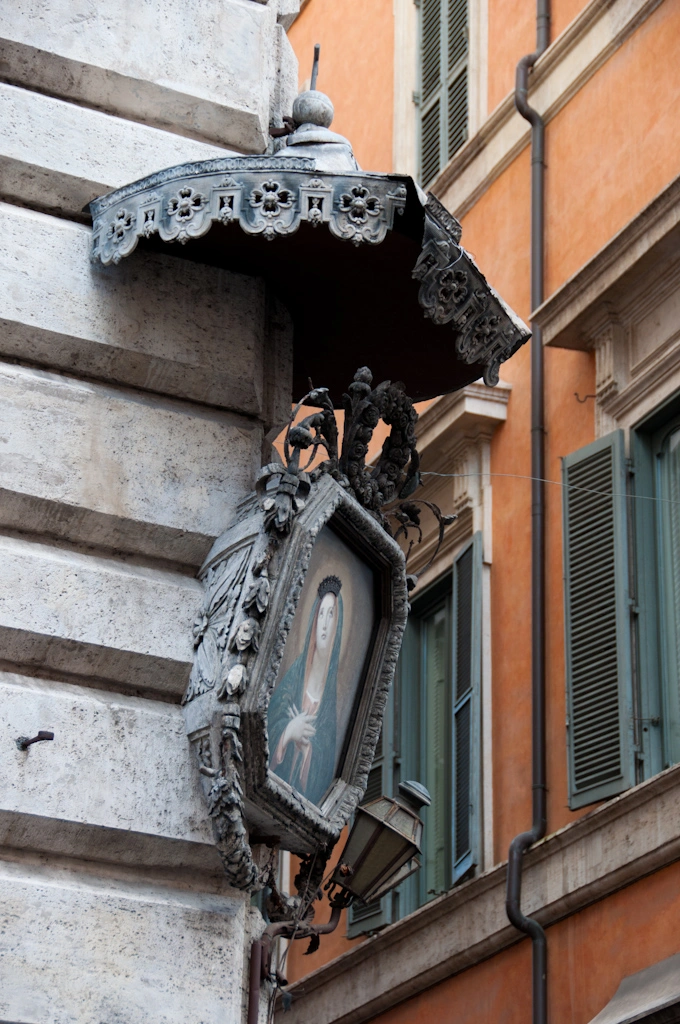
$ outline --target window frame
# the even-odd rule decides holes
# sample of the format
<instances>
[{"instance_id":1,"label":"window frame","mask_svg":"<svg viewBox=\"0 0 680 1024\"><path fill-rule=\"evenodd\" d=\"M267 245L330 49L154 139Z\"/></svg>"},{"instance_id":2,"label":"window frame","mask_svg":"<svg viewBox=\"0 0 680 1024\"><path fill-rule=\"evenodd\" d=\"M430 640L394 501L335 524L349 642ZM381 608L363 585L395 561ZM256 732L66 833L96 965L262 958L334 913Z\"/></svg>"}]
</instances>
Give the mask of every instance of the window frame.
<instances>
[{"instance_id":1,"label":"window frame","mask_svg":"<svg viewBox=\"0 0 680 1024\"><path fill-rule=\"evenodd\" d=\"M636 784L636 742L631 619L634 609L630 596L629 542L627 476L623 431L617 430L563 457L563 550L565 613L564 617L567 721L566 742L569 808L575 810L615 795ZM596 589L599 595L598 614L602 622L603 610L611 614L609 640L614 646L608 669L601 650L593 659L594 644L602 638L595 634L586 614L589 595L577 559L583 558L582 565L589 565L594 541L592 516L599 513L601 526L610 511L602 504L599 510L593 504L598 488L584 488L572 482L572 473L606 453L610 453L611 483L611 494L610 529L611 547L609 591L614 600L608 607L603 596L603 575L599 577ZM611 739L614 706L616 710L616 733L618 744L618 774L603 780L594 778L594 766L602 763L603 738ZM616 704L612 699L612 690L606 690L607 671L611 671L611 659L616 663ZM581 644L581 654L590 647L589 660L574 654ZM604 684L596 679L598 670L604 671ZM587 733L597 722L601 732ZM614 744L610 742L609 753L613 758ZM609 706L609 719L602 709ZM591 678L582 670L585 664ZM593 707L599 713L593 719Z\"/></svg>"},{"instance_id":2,"label":"window frame","mask_svg":"<svg viewBox=\"0 0 680 1024\"><path fill-rule=\"evenodd\" d=\"M658 501L661 469L659 458L665 439L680 426L680 391L631 429L631 458L634 477L633 525L632 532L635 562L636 616L635 642L637 657L639 708L640 781L650 778L671 765L680 762L680 746L671 742L670 730L680 731L680 698L676 697L674 711L669 698L671 684L667 653L668 640L664 627L667 617L664 571L663 509Z\"/></svg>"},{"instance_id":3,"label":"window frame","mask_svg":"<svg viewBox=\"0 0 680 1024\"><path fill-rule=\"evenodd\" d=\"M470 0L415 0L418 13L417 46L417 83L416 104L418 108L417 125L417 177L423 187L428 186L470 137ZM427 8L429 4L438 6L439 23L438 40L438 83L426 96L425 91L425 20L427 16ZM438 106L438 144L439 156L436 170L425 177L424 156L424 127L428 118ZM452 150L451 145L451 93L458 80L464 81L464 123L460 131L460 139ZM452 46L449 36L449 21L455 4L466 7L462 30L465 35L464 48L453 63L449 64Z\"/></svg>"},{"instance_id":4,"label":"window frame","mask_svg":"<svg viewBox=\"0 0 680 1024\"><path fill-rule=\"evenodd\" d=\"M444 822L445 844L443 872L445 876L441 890L431 892L433 871L426 863L428 841L433 825L428 819L431 809L424 808L423 867L394 891L383 898L373 914L355 921L350 908L348 937L369 933L406 916L469 876L481 862L482 831L481 827L482 759L481 755L482 609L483 544L481 532L477 532L459 548L450 570L413 599L394 682L385 712L380 753L371 771L380 770L384 794L397 795L399 780L414 779L428 784L428 720L426 670L427 651L423 643L423 628L440 609L445 609L447 635L445 639L447 666L444 700L446 707ZM470 706L469 785L469 846L459 860L455 861L456 837L456 807L454 795L456 789L455 712L464 705ZM458 610L458 569L469 552L472 560L470 585L471 601L469 620L470 639L469 684L455 702Z\"/></svg>"}]
</instances>

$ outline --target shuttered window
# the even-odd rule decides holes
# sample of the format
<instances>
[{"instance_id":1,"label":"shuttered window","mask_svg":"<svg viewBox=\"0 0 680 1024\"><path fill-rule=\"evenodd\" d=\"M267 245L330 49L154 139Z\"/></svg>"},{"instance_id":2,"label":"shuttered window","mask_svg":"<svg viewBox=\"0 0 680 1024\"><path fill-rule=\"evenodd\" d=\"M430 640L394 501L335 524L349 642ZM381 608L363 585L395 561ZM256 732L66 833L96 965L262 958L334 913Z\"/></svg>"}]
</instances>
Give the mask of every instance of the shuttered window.
<instances>
[{"instance_id":1,"label":"shuttered window","mask_svg":"<svg viewBox=\"0 0 680 1024\"><path fill-rule=\"evenodd\" d=\"M675 396L668 405L657 411L631 435L631 453L635 461L634 487L635 491L635 596L637 628L634 632L639 685L638 713L636 719L640 779L650 777L665 768L680 761L680 396Z\"/></svg>"},{"instance_id":2,"label":"shuttered window","mask_svg":"<svg viewBox=\"0 0 680 1024\"><path fill-rule=\"evenodd\" d=\"M419 108L419 176L422 184L426 185L431 181L466 140L468 132L468 0L419 0L420 50L419 90L417 97Z\"/></svg>"},{"instance_id":3,"label":"shuttered window","mask_svg":"<svg viewBox=\"0 0 680 1024\"><path fill-rule=\"evenodd\" d=\"M480 757L481 616L482 543L480 533L457 556L451 574L413 602L402 647L379 748L369 779L369 790L395 796L399 781L413 779L425 784L433 802L423 812L424 823L422 868L395 891L369 907L351 907L349 936L373 930L410 913L469 873L478 862Z\"/></svg>"},{"instance_id":4,"label":"shuttered window","mask_svg":"<svg viewBox=\"0 0 680 1024\"><path fill-rule=\"evenodd\" d=\"M626 479L623 433L618 431L566 457L563 464L563 483L566 637L569 793L570 807L574 809L615 794L634 784L635 778L629 596Z\"/></svg>"},{"instance_id":5,"label":"shuttered window","mask_svg":"<svg viewBox=\"0 0 680 1024\"><path fill-rule=\"evenodd\" d=\"M662 640L661 665L664 754L665 765L680 762L680 424L677 420L657 434L655 449L657 476L657 500L658 560L659 623Z\"/></svg>"},{"instance_id":6,"label":"shuttered window","mask_svg":"<svg viewBox=\"0 0 680 1024\"><path fill-rule=\"evenodd\" d=\"M452 866L453 882L467 873L477 861L478 819L480 771L479 755L480 744L481 628L482 610L481 577L482 562L481 535L477 534L471 545L458 556L454 565L453 590L453 656L454 678L452 719L453 824L452 839Z\"/></svg>"}]
</instances>

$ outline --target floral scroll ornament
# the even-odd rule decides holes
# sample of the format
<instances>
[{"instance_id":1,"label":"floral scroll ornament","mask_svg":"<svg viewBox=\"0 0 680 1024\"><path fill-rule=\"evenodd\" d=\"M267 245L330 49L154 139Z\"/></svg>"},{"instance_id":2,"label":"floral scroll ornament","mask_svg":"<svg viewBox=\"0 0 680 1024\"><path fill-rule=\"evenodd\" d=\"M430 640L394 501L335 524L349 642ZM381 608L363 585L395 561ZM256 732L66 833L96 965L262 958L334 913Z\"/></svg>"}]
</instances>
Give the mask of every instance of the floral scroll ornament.
<instances>
[{"instance_id":1,"label":"floral scroll ornament","mask_svg":"<svg viewBox=\"0 0 680 1024\"><path fill-rule=\"evenodd\" d=\"M170 198L167 208L167 213L169 217L174 219L181 226L177 239L181 244L185 244L190 237L185 227L195 216L203 211L207 205L207 197L201 193L188 186L184 186L174 195Z\"/></svg>"},{"instance_id":2,"label":"floral scroll ornament","mask_svg":"<svg viewBox=\"0 0 680 1024\"><path fill-rule=\"evenodd\" d=\"M449 320L455 315L454 310L460 307L467 300L469 292L467 274L461 270L447 270L441 275L437 299L437 310L440 318L445 321L450 310Z\"/></svg>"},{"instance_id":3,"label":"floral scroll ornament","mask_svg":"<svg viewBox=\"0 0 680 1024\"><path fill-rule=\"evenodd\" d=\"M350 233L351 241L357 246L368 237L366 229L370 223L370 219L379 217L383 209L382 204L377 196L369 194L369 190L363 185L359 184L352 187L349 193L343 193L340 197L339 211L345 215L352 226L354 231Z\"/></svg>"},{"instance_id":4,"label":"floral scroll ornament","mask_svg":"<svg viewBox=\"0 0 680 1024\"><path fill-rule=\"evenodd\" d=\"M122 207L116 214L107 231L107 240L114 246L113 263L119 263L121 258L120 247L127 234L136 223L136 218L134 214Z\"/></svg>"},{"instance_id":5,"label":"floral scroll ornament","mask_svg":"<svg viewBox=\"0 0 680 1024\"><path fill-rule=\"evenodd\" d=\"M253 189L249 201L252 208L261 217L265 219L262 235L269 240L273 239L277 233L283 233L288 229L289 225L287 221L282 219L282 214L292 210L294 203L294 198L292 192L273 179L268 179L259 187Z\"/></svg>"}]
</instances>

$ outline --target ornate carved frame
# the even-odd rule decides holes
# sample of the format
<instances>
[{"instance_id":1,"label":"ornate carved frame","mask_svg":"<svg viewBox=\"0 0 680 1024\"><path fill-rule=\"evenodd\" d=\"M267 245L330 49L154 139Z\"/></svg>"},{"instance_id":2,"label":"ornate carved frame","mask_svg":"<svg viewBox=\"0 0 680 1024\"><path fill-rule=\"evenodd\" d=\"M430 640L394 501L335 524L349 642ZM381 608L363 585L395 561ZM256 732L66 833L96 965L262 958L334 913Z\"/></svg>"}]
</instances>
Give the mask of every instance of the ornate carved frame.
<instances>
[{"instance_id":1,"label":"ornate carved frame","mask_svg":"<svg viewBox=\"0 0 680 1024\"><path fill-rule=\"evenodd\" d=\"M277 845L302 855L332 846L364 793L381 726L384 708L399 652L408 610L407 583L403 551L382 525L327 473L313 483L307 477L306 498L287 535L274 537L265 509L253 496L245 503L235 523L217 540L200 573L206 588L206 603L196 631L197 655L185 701L186 728L199 764L217 842L228 876L237 887L255 889L265 880L262 868L255 863L251 844ZM319 809L268 769L267 710L316 540L326 523L373 568L380 585L377 589L378 622L339 776ZM198 649L205 646L207 653L202 658ZM238 632L245 621L251 626Z\"/></svg>"}]
</instances>

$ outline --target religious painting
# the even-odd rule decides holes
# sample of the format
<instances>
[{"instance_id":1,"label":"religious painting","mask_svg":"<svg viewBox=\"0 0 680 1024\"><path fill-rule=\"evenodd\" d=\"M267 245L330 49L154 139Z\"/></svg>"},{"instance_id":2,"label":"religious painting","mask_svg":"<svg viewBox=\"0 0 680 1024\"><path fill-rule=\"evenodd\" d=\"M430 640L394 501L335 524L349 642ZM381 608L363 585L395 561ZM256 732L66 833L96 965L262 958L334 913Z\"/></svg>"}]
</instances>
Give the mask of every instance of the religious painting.
<instances>
[{"instance_id":1,"label":"religious painting","mask_svg":"<svg viewBox=\"0 0 680 1024\"><path fill-rule=\"evenodd\" d=\"M376 628L375 573L330 526L325 526L320 532L312 552L310 563L268 710L269 769L314 804L320 806L333 781L340 775L348 733L351 728Z\"/></svg>"}]
</instances>

